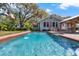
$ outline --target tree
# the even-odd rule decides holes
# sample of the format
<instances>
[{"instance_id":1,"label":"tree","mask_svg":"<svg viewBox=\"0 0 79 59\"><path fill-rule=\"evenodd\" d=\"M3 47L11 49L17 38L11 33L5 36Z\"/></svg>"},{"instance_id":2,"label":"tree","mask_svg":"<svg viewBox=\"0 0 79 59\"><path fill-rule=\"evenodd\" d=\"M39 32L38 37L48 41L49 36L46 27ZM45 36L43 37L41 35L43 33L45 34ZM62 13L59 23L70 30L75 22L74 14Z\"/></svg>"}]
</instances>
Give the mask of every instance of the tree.
<instances>
[{"instance_id":1,"label":"tree","mask_svg":"<svg viewBox=\"0 0 79 59\"><path fill-rule=\"evenodd\" d=\"M36 4L30 3L31 4L27 3L19 3L21 4L16 4L17 10L18 11L16 11L19 17L19 20L20 28L23 28L23 23L29 18L30 18L37 9L37 8Z\"/></svg>"},{"instance_id":2,"label":"tree","mask_svg":"<svg viewBox=\"0 0 79 59\"><path fill-rule=\"evenodd\" d=\"M11 20L5 16L6 17L3 17L1 22L0 23L0 30L10 31L11 30L12 31L16 29L16 24L17 24L15 20Z\"/></svg>"},{"instance_id":3,"label":"tree","mask_svg":"<svg viewBox=\"0 0 79 59\"><path fill-rule=\"evenodd\" d=\"M30 24L31 22L33 26L37 25L37 22L41 19L48 16L48 14L43 10L38 8L37 4L33 3L9 3L11 4L5 3L0 3L0 9L4 10L2 11L4 12L0 13L0 15L6 16L6 21L4 22L8 21L9 20L10 21L6 23L9 23L8 27L10 27L7 29L11 28L9 29L14 29L14 26L16 29L19 24L20 29L24 28L26 22L29 20ZM4 20L3 19L3 21L4 21ZM8 20L7 20L7 19L8 19Z\"/></svg>"},{"instance_id":4,"label":"tree","mask_svg":"<svg viewBox=\"0 0 79 59\"><path fill-rule=\"evenodd\" d=\"M33 29L33 25L28 21L27 20L24 24L24 27L28 30L32 30Z\"/></svg>"}]
</instances>

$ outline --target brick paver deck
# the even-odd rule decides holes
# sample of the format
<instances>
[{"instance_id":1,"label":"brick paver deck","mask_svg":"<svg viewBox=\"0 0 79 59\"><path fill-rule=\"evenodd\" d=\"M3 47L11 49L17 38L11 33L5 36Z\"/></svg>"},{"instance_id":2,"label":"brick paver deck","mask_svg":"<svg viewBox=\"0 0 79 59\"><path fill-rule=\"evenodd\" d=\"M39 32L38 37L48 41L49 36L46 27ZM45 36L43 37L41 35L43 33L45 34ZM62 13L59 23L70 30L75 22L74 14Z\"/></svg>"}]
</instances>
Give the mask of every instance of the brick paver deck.
<instances>
[{"instance_id":1,"label":"brick paver deck","mask_svg":"<svg viewBox=\"0 0 79 59\"><path fill-rule=\"evenodd\" d=\"M61 36L72 39L78 41L79 41L79 34L65 34L61 35Z\"/></svg>"},{"instance_id":2,"label":"brick paver deck","mask_svg":"<svg viewBox=\"0 0 79 59\"><path fill-rule=\"evenodd\" d=\"M74 40L79 41L79 34L74 34L64 33L52 31L49 31L49 33L56 34L58 34L63 37L68 38Z\"/></svg>"}]
</instances>

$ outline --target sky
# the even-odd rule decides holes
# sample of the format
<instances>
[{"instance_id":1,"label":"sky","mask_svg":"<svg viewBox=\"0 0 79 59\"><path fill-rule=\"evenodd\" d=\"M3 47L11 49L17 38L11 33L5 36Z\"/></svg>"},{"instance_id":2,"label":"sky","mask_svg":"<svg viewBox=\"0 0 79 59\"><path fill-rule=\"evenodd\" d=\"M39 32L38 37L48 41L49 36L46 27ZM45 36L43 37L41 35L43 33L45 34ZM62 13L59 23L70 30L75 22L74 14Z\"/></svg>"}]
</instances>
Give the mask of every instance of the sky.
<instances>
[{"instance_id":1,"label":"sky","mask_svg":"<svg viewBox=\"0 0 79 59\"><path fill-rule=\"evenodd\" d=\"M44 10L50 14L56 14L62 16L74 16L79 15L79 3L39 3L36 5L40 6L38 7Z\"/></svg>"}]
</instances>

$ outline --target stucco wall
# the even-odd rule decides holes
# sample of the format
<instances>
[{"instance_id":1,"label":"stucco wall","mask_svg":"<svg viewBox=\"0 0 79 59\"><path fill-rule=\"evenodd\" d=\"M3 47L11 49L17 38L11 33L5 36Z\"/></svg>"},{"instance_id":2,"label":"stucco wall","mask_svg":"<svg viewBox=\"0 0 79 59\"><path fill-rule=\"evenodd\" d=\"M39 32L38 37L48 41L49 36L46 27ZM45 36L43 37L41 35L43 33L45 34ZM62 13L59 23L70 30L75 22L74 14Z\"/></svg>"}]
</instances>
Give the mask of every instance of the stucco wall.
<instances>
[{"instance_id":1,"label":"stucco wall","mask_svg":"<svg viewBox=\"0 0 79 59\"><path fill-rule=\"evenodd\" d=\"M40 23L40 30L49 30L49 27L44 27L43 24L45 22L58 22L58 23L60 22L55 19L48 19L50 20L45 20L41 22ZM58 28L60 28L60 24L58 24ZM56 29L52 27L52 31L54 29Z\"/></svg>"},{"instance_id":2,"label":"stucco wall","mask_svg":"<svg viewBox=\"0 0 79 59\"><path fill-rule=\"evenodd\" d=\"M64 18L55 14L51 15L48 17L42 20L39 24L39 26L40 30L44 30L42 29L48 30L50 28L48 27L44 27L43 24L45 22L58 22L58 28L59 30L60 28L60 23L59 22L63 20ZM56 28L51 28L54 29Z\"/></svg>"},{"instance_id":3,"label":"stucco wall","mask_svg":"<svg viewBox=\"0 0 79 59\"><path fill-rule=\"evenodd\" d=\"M67 25L69 24L65 23L62 23L61 26L61 30L68 30L68 26Z\"/></svg>"}]
</instances>

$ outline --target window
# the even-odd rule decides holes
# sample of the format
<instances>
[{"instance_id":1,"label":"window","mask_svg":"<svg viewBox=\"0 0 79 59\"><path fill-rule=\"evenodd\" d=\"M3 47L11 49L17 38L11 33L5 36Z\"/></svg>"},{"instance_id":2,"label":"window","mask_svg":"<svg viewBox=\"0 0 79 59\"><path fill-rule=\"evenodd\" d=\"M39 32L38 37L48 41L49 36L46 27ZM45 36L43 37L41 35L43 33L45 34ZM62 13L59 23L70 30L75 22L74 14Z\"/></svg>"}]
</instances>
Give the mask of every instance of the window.
<instances>
[{"instance_id":1,"label":"window","mask_svg":"<svg viewBox=\"0 0 79 59\"><path fill-rule=\"evenodd\" d=\"M47 22L47 27L49 27L49 22Z\"/></svg>"},{"instance_id":2,"label":"window","mask_svg":"<svg viewBox=\"0 0 79 59\"><path fill-rule=\"evenodd\" d=\"M58 22L56 22L56 27L58 27Z\"/></svg>"},{"instance_id":3,"label":"window","mask_svg":"<svg viewBox=\"0 0 79 59\"><path fill-rule=\"evenodd\" d=\"M55 27L55 22L52 22L52 26Z\"/></svg>"},{"instance_id":4,"label":"window","mask_svg":"<svg viewBox=\"0 0 79 59\"><path fill-rule=\"evenodd\" d=\"M44 21L43 26L46 27L46 22L45 23Z\"/></svg>"}]
</instances>

